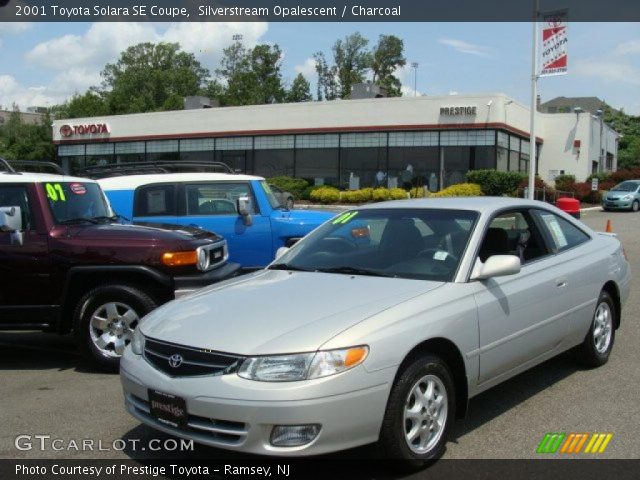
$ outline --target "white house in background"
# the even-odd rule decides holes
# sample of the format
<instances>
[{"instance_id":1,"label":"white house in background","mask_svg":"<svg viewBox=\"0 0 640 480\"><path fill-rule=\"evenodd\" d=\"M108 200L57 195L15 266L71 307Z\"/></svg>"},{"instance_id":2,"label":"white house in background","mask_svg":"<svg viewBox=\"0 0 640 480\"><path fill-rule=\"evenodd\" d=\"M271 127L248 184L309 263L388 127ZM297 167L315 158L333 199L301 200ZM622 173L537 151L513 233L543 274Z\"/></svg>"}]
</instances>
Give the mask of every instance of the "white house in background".
<instances>
[{"instance_id":1,"label":"white house in background","mask_svg":"<svg viewBox=\"0 0 640 480\"><path fill-rule=\"evenodd\" d=\"M307 178L313 183L355 188L383 184L391 186L423 184L435 189L463 181L467 170L485 168L528 172L529 158L529 108L503 94L479 94L424 97L382 98L201 109L63 120L54 120L53 129L58 161L71 173L86 166L160 160L167 162L194 161L222 161L243 172L269 177L283 175ZM573 174L581 181L594 171L616 170L618 134L588 113L537 114L538 173L548 182L560 173Z\"/></svg>"}]
</instances>

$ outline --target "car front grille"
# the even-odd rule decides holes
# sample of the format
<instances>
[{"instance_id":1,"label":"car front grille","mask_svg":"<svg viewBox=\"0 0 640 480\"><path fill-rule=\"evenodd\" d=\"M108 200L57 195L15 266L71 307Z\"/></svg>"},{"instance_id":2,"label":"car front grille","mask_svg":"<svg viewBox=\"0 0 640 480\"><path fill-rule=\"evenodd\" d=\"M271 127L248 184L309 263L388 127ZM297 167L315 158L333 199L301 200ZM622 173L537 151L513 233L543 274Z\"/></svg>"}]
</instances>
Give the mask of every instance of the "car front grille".
<instances>
[{"instance_id":1,"label":"car front grille","mask_svg":"<svg viewBox=\"0 0 640 480\"><path fill-rule=\"evenodd\" d=\"M147 422L159 425L177 432L189 433L199 441L224 445L238 445L244 442L248 433L249 427L246 423L234 421L230 421L215 419L192 415L189 415L185 429L179 429L160 422L151 415L149 402L137 396L131 394L127 394L127 401L135 410L137 414L144 418Z\"/></svg>"},{"instance_id":2,"label":"car front grille","mask_svg":"<svg viewBox=\"0 0 640 480\"><path fill-rule=\"evenodd\" d=\"M149 338L145 341L144 358L157 369L172 377L180 377L214 375L221 375L235 372L245 357L219 352L178 345Z\"/></svg>"},{"instance_id":3,"label":"car front grille","mask_svg":"<svg viewBox=\"0 0 640 480\"><path fill-rule=\"evenodd\" d=\"M209 256L209 265L208 270L213 269L221 265L227 261L229 256L228 249L226 241L213 244L209 246L203 247L208 252Z\"/></svg>"}]
</instances>

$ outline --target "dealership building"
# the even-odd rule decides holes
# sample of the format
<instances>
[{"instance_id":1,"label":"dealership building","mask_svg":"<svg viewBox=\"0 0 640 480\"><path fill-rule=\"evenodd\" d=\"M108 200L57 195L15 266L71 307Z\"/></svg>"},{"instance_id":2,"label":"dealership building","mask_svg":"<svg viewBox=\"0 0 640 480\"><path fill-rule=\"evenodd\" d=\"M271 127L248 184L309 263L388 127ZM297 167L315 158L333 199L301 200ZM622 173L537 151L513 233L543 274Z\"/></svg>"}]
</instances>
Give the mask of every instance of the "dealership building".
<instances>
[{"instance_id":1,"label":"dealership building","mask_svg":"<svg viewBox=\"0 0 640 480\"><path fill-rule=\"evenodd\" d=\"M84 167L135 162L224 162L236 170L266 177L285 175L304 178L317 185L326 184L349 188L383 185L388 186L427 185L432 191L463 181L468 170L492 168L505 171L529 171L529 107L501 94L381 98L198 109L63 120L56 120L52 126L59 164L72 173ZM548 182L561 173L572 174L582 181L593 172L616 169L619 135L598 117L580 109L570 113L536 113L536 129L539 175Z\"/></svg>"}]
</instances>

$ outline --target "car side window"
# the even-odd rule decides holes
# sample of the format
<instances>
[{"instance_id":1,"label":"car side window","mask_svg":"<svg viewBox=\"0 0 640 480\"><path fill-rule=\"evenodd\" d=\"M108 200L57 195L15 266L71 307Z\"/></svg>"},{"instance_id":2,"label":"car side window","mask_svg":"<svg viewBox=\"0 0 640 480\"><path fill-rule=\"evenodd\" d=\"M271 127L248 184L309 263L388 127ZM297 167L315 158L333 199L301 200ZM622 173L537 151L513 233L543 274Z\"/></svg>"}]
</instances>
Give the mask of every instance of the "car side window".
<instances>
[{"instance_id":1,"label":"car side window","mask_svg":"<svg viewBox=\"0 0 640 480\"><path fill-rule=\"evenodd\" d=\"M237 215L236 203L238 198L247 196L250 200L250 213L255 215L256 211L254 201L249 183L231 183L218 182L214 183L185 185L185 202L187 215Z\"/></svg>"},{"instance_id":2,"label":"car side window","mask_svg":"<svg viewBox=\"0 0 640 480\"><path fill-rule=\"evenodd\" d=\"M590 239L588 235L577 227L571 224L570 222L555 214L547 211L537 210L536 214L540 219L542 224L546 231L548 236L551 241L554 253L558 253L584 243Z\"/></svg>"},{"instance_id":3,"label":"car side window","mask_svg":"<svg viewBox=\"0 0 640 480\"><path fill-rule=\"evenodd\" d=\"M533 261L548 254L548 250L539 231L526 211L509 211L501 214L493 219L486 232L479 253L479 258L484 262L492 255L513 255L518 256L523 264Z\"/></svg>"},{"instance_id":4,"label":"car side window","mask_svg":"<svg viewBox=\"0 0 640 480\"><path fill-rule=\"evenodd\" d=\"M138 217L155 216L173 216L177 215L175 185L147 185L137 189L135 195L134 216Z\"/></svg>"},{"instance_id":5,"label":"car side window","mask_svg":"<svg viewBox=\"0 0 640 480\"><path fill-rule=\"evenodd\" d=\"M10 185L4 184L0 186L0 207L19 207L22 220L22 229L26 231L35 229L35 226L33 222L27 189L25 185Z\"/></svg>"}]
</instances>

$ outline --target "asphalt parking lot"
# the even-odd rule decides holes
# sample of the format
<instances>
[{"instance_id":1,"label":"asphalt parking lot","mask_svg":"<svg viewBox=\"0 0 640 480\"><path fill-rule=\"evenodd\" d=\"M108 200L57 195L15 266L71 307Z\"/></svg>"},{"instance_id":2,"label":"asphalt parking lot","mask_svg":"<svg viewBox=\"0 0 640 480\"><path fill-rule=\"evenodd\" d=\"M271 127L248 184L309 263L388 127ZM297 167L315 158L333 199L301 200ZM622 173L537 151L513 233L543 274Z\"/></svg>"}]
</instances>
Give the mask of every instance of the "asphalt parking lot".
<instances>
[{"instance_id":1,"label":"asphalt parking lot","mask_svg":"<svg viewBox=\"0 0 640 480\"><path fill-rule=\"evenodd\" d=\"M638 276L640 271L640 214L592 211L583 214L583 221L597 230L604 230L607 219L612 221L613 229L621 238L635 274L630 298L623 312L621 329L617 332L615 348L608 364L597 370L586 370L575 363L569 353L549 361L471 400L469 419L457 423L453 440L448 443L446 458L534 458L536 448L546 432L612 432L614 437L602 458L638 458L640 450L640 371L638 364L640 293ZM140 439L142 445L150 438L170 438L141 425L126 413L123 407L118 375L94 372L76 353L72 338L38 333L19 333L0 333L0 458L98 458L163 457L161 452L123 450L89 451L19 450L14 446L16 435L44 435L69 440L92 439L110 447L116 439ZM197 445L195 452L180 454L189 458L224 458L228 453ZM360 450L345 455L357 455L367 451Z\"/></svg>"}]
</instances>

